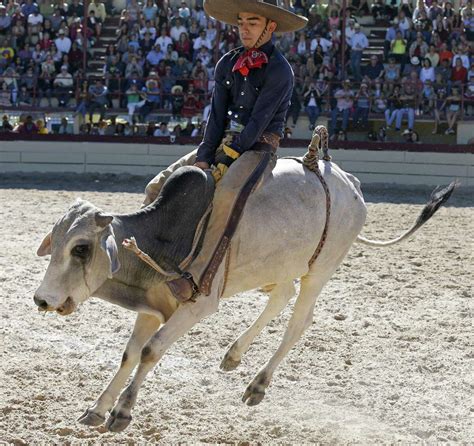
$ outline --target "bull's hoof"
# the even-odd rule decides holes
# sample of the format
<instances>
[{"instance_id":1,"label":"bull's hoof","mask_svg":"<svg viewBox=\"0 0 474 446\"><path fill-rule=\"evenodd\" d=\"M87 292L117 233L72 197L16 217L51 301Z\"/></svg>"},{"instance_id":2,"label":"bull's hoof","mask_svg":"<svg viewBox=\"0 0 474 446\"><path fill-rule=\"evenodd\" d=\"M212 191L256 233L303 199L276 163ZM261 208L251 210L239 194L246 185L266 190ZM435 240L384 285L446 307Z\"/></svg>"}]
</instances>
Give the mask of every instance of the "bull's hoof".
<instances>
[{"instance_id":1,"label":"bull's hoof","mask_svg":"<svg viewBox=\"0 0 474 446\"><path fill-rule=\"evenodd\" d=\"M256 389L252 388L252 385L249 385L246 390L243 396L242 401L248 405L249 406L254 406L259 404L263 399L265 395L265 391L263 390Z\"/></svg>"},{"instance_id":2,"label":"bull's hoof","mask_svg":"<svg viewBox=\"0 0 474 446\"><path fill-rule=\"evenodd\" d=\"M127 428L133 418L130 416L125 416L120 413L115 414L114 410L110 415L107 421L106 426L107 430L111 432L120 432Z\"/></svg>"},{"instance_id":3,"label":"bull's hoof","mask_svg":"<svg viewBox=\"0 0 474 446\"><path fill-rule=\"evenodd\" d=\"M235 369L240 365L241 361L239 358L239 360L235 360L230 356L230 352L227 352L224 356L222 361L220 365L220 368L224 371L231 371Z\"/></svg>"},{"instance_id":4,"label":"bull's hoof","mask_svg":"<svg viewBox=\"0 0 474 446\"><path fill-rule=\"evenodd\" d=\"M87 409L84 413L77 421L82 424L89 426L93 426L94 427L99 426L105 422L105 417L102 416L98 414Z\"/></svg>"},{"instance_id":5,"label":"bull's hoof","mask_svg":"<svg viewBox=\"0 0 474 446\"><path fill-rule=\"evenodd\" d=\"M254 406L260 403L263 399L265 395L265 391L268 386L270 382L270 378L264 370L256 375L247 388L244 393L242 400L245 403L250 406Z\"/></svg>"}]
</instances>

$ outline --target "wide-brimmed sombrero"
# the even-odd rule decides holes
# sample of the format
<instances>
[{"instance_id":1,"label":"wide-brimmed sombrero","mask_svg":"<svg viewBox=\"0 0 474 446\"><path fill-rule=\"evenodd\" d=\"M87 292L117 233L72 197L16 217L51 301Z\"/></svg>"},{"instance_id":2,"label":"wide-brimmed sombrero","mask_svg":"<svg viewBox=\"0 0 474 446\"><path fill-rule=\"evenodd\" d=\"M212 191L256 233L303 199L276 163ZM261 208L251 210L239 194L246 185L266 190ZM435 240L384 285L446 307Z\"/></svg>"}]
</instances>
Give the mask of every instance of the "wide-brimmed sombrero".
<instances>
[{"instance_id":1,"label":"wide-brimmed sombrero","mask_svg":"<svg viewBox=\"0 0 474 446\"><path fill-rule=\"evenodd\" d=\"M207 14L215 19L228 24L238 26L238 14L243 12L252 13L265 17L277 23L277 27L276 32L281 33L296 31L306 26L308 20L304 17L293 13L282 7L278 6L281 0L204 0L204 9Z\"/></svg>"}]
</instances>

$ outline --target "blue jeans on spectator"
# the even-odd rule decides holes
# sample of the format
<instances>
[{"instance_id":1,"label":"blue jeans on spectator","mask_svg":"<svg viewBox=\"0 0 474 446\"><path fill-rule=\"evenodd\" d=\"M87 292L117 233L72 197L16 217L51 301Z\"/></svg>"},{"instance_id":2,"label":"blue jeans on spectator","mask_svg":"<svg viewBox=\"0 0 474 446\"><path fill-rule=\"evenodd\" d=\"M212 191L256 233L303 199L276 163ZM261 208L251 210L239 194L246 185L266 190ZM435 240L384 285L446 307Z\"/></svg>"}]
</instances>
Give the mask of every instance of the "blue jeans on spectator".
<instances>
[{"instance_id":1,"label":"blue jeans on spectator","mask_svg":"<svg viewBox=\"0 0 474 446\"><path fill-rule=\"evenodd\" d=\"M385 116L386 124L389 128L392 125L396 118L399 110L397 109L391 110L387 109L386 111L385 109Z\"/></svg>"},{"instance_id":2,"label":"blue jeans on spectator","mask_svg":"<svg viewBox=\"0 0 474 446\"><path fill-rule=\"evenodd\" d=\"M399 110L398 109L396 120L396 129L400 129L404 115L407 114L408 116L408 127L411 131L413 129L414 125L415 116L415 112L414 108L403 108Z\"/></svg>"},{"instance_id":3,"label":"blue jeans on spectator","mask_svg":"<svg viewBox=\"0 0 474 446\"><path fill-rule=\"evenodd\" d=\"M311 129L311 130L314 129L315 125L320 113L318 106L307 106L306 105L305 110L308 116Z\"/></svg>"},{"instance_id":4,"label":"blue jeans on spectator","mask_svg":"<svg viewBox=\"0 0 474 446\"><path fill-rule=\"evenodd\" d=\"M351 51L350 55L351 63L351 68L355 81L360 82L361 80L361 67L362 51L352 50Z\"/></svg>"},{"instance_id":5,"label":"blue jeans on spectator","mask_svg":"<svg viewBox=\"0 0 474 446\"><path fill-rule=\"evenodd\" d=\"M335 132L336 126L339 113L343 114L342 115L342 130L345 131L347 130L349 119L350 109L339 110L336 105L336 107L332 109L331 116L330 132L332 136Z\"/></svg>"}]
</instances>

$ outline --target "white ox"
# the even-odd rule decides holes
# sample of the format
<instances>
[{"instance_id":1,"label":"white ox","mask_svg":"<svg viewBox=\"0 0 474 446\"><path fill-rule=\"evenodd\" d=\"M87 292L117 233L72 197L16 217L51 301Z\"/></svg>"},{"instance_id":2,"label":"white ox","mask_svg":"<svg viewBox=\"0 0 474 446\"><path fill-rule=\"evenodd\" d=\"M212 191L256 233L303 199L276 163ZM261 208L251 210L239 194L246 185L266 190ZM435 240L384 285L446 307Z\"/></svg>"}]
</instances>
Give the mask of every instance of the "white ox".
<instances>
[{"instance_id":1,"label":"white ox","mask_svg":"<svg viewBox=\"0 0 474 446\"><path fill-rule=\"evenodd\" d=\"M268 362L253 378L244 392L243 401L250 405L258 404L263 398L275 370L312 322L316 298L346 255L355 240L379 246L400 241L424 223L451 194L454 185L434 195L413 227L399 238L388 242L373 242L358 236L366 220L366 208L358 180L333 163L320 161L319 168L327 183L331 197L331 215L327 239L317 260L309 267L308 262L320 240L325 222L325 193L317 176L295 160L283 159L278 161L272 176L250 196L241 221L232 241L229 257L221 266L214 281L217 285L211 295L198 297L196 301L178 305L162 285L165 278L120 245L125 238L135 237L144 251L152 255L158 241L150 237L150 223L159 224L165 217L160 212L160 199L141 211L130 215L108 215L86 201L77 201L46 236L38 250L40 256L51 254L49 266L34 299L40 310L69 314L90 296L95 296L138 312L134 329L126 347L119 370L95 403L79 420L85 425L103 424L108 411L107 429L111 431L121 431L130 423L132 410L140 387L146 376L172 344L205 317L217 311L219 302L218 293L223 290L223 298L263 286L269 291L269 299L265 308L252 325L238 337L225 353L221 366L225 371L236 368L254 339L270 321L280 313L295 292L294 281L299 278L301 285L291 318L280 345ZM189 171L198 178L205 173L190 166ZM124 389L126 382L137 365L137 369L129 385Z\"/></svg>"}]
</instances>

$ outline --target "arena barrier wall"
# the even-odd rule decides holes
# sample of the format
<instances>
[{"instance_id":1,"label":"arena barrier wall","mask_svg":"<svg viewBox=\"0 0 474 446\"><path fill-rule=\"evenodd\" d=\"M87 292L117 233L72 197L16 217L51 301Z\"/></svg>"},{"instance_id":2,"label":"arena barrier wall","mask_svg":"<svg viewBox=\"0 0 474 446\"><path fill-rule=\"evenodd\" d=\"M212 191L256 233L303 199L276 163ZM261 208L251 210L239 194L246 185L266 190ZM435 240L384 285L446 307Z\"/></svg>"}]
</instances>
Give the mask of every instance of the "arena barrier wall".
<instances>
[{"instance_id":1,"label":"arena barrier wall","mask_svg":"<svg viewBox=\"0 0 474 446\"><path fill-rule=\"evenodd\" d=\"M89 173L107 173L151 176L157 173L194 148L192 144L166 144L126 142L119 142L76 141L0 140L0 178L2 173L20 172L25 173L31 172L52 173L56 172ZM369 145L369 150L348 148L346 143L335 143L341 148L330 151L334 161L345 170L355 175L364 183L424 184L429 185L445 184L456 178L465 186L474 186L474 148L470 146L452 146L453 152L443 152L437 147L406 145L406 151L386 143L383 150L376 145ZM303 140L300 147L280 147L278 156L302 156L306 151Z\"/></svg>"}]
</instances>

